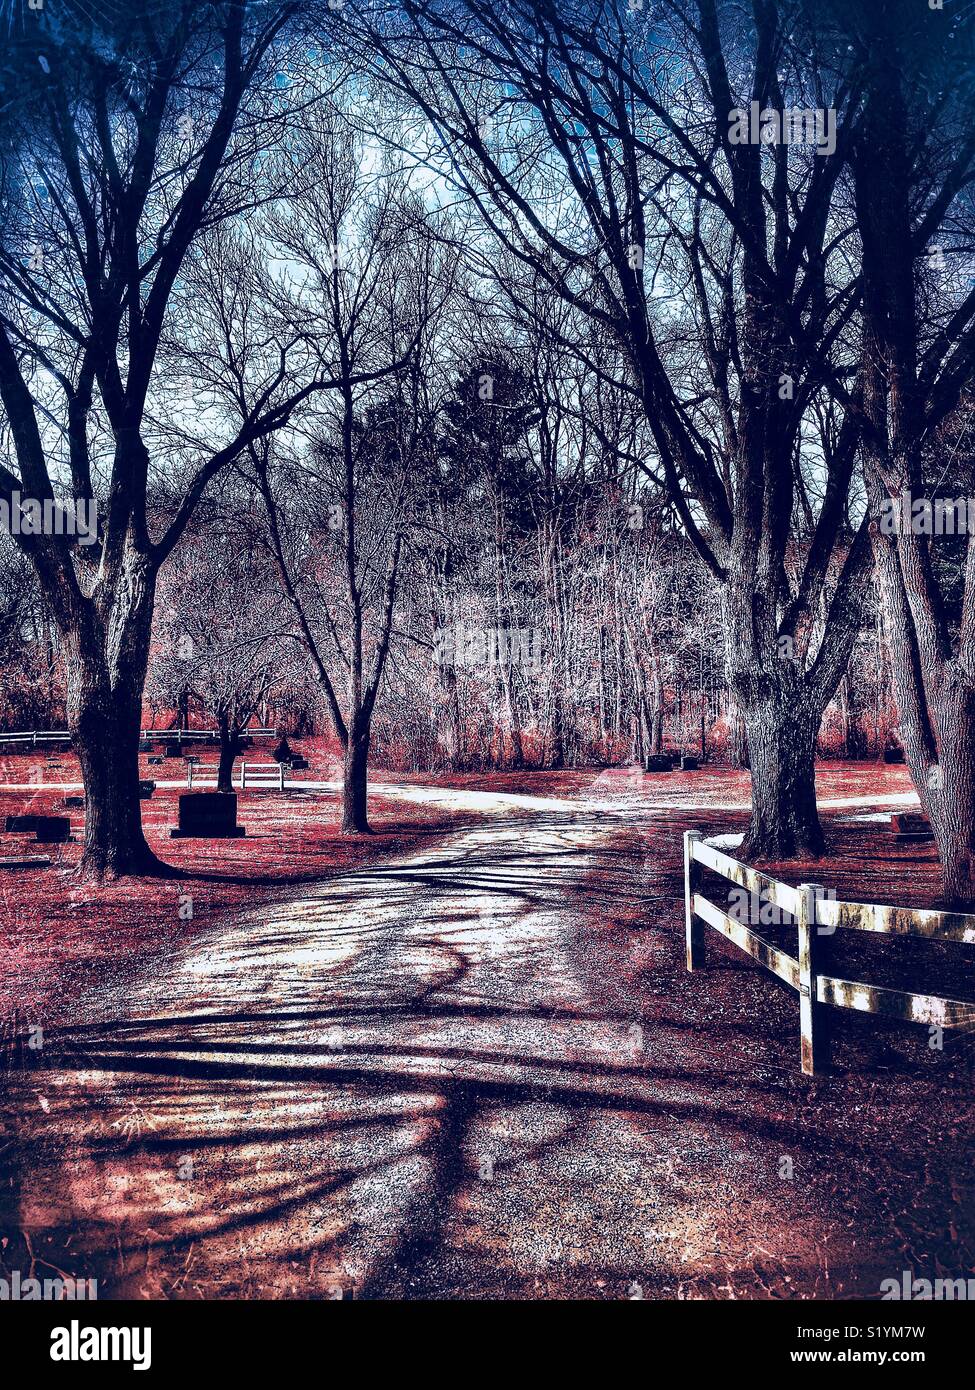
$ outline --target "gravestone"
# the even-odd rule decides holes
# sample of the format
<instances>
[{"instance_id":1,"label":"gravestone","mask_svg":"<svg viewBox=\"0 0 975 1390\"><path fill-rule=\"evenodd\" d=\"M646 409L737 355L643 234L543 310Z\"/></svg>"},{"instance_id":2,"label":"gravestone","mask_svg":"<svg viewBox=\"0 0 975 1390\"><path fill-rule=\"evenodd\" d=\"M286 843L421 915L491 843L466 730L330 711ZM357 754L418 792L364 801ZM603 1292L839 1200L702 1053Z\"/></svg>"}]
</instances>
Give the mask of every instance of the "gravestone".
<instances>
[{"instance_id":1,"label":"gravestone","mask_svg":"<svg viewBox=\"0 0 975 1390\"><path fill-rule=\"evenodd\" d=\"M288 763L292 762L295 755L291 749L286 737L282 738L272 754L274 761L280 763Z\"/></svg>"},{"instance_id":2,"label":"gravestone","mask_svg":"<svg viewBox=\"0 0 975 1390\"><path fill-rule=\"evenodd\" d=\"M35 833L40 819L38 815L18 815L6 817L5 828L7 833Z\"/></svg>"},{"instance_id":3,"label":"gravestone","mask_svg":"<svg viewBox=\"0 0 975 1390\"><path fill-rule=\"evenodd\" d=\"M673 761L669 754L649 755L646 760L646 771L652 773L671 773L673 770Z\"/></svg>"},{"instance_id":4,"label":"gravestone","mask_svg":"<svg viewBox=\"0 0 975 1390\"><path fill-rule=\"evenodd\" d=\"M165 758L170 759L180 758L183 756L182 745L178 742L167 742L164 747L164 754Z\"/></svg>"},{"instance_id":5,"label":"gravestone","mask_svg":"<svg viewBox=\"0 0 975 1390\"><path fill-rule=\"evenodd\" d=\"M151 766L163 765L164 760L162 756L156 755L148 758L148 764Z\"/></svg>"},{"instance_id":6,"label":"gravestone","mask_svg":"<svg viewBox=\"0 0 975 1390\"><path fill-rule=\"evenodd\" d=\"M885 764L902 764L906 761L903 748L890 748L885 751L883 756Z\"/></svg>"},{"instance_id":7,"label":"gravestone","mask_svg":"<svg viewBox=\"0 0 975 1390\"><path fill-rule=\"evenodd\" d=\"M692 756L684 755L681 759L680 766L682 771L694 771L699 770L699 762L698 758Z\"/></svg>"},{"instance_id":8,"label":"gravestone","mask_svg":"<svg viewBox=\"0 0 975 1390\"><path fill-rule=\"evenodd\" d=\"M143 740L140 740L138 752L143 753L147 753L151 752L153 745L151 741L147 739Z\"/></svg>"},{"instance_id":9,"label":"gravestone","mask_svg":"<svg viewBox=\"0 0 975 1390\"><path fill-rule=\"evenodd\" d=\"M155 781L147 780L140 780L140 800L146 800L150 799L156 789L156 785Z\"/></svg>"},{"instance_id":10,"label":"gravestone","mask_svg":"<svg viewBox=\"0 0 975 1390\"><path fill-rule=\"evenodd\" d=\"M309 769L309 763L307 759L300 755L295 755L291 758L290 765L293 771Z\"/></svg>"},{"instance_id":11,"label":"gravestone","mask_svg":"<svg viewBox=\"0 0 975 1390\"><path fill-rule=\"evenodd\" d=\"M39 843L66 843L70 838L70 821L68 817L56 816L39 816L35 818L37 823L35 839Z\"/></svg>"},{"instance_id":12,"label":"gravestone","mask_svg":"<svg viewBox=\"0 0 975 1390\"><path fill-rule=\"evenodd\" d=\"M236 824L237 810L237 797L236 793L199 792L182 794L179 798L179 827L171 831L171 838L239 838L246 834L245 828Z\"/></svg>"},{"instance_id":13,"label":"gravestone","mask_svg":"<svg viewBox=\"0 0 975 1390\"><path fill-rule=\"evenodd\" d=\"M81 795L68 795L63 800L63 805L65 809L80 809L85 807L85 797Z\"/></svg>"},{"instance_id":14,"label":"gravestone","mask_svg":"<svg viewBox=\"0 0 975 1390\"><path fill-rule=\"evenodd\" d=\"M918 812L904 812L891 815L890 824L897 842L922 842L934 840L933 830L930 823L926 816Z\"/></svg>"}]
</instances>

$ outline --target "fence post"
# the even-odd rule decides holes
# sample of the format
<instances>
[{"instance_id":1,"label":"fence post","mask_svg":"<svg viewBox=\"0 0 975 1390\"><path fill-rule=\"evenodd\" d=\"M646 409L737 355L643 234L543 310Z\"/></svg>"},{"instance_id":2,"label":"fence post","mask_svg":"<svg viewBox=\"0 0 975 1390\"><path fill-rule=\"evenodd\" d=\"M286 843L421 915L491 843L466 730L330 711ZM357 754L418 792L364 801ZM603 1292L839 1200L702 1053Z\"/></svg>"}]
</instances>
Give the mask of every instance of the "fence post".
<instances>
[{"instance_id":1,"label":"fence post","mask_svg":"<svg viewBox=\"0 0 975 1390\"><path fill-rule=\"evenodd\" d=\"M282 793L285 789L284 764L280 762L279 767L279 788Z\"/></svg>"},{"instance_id":2,"label":"fence post","mask_svg":"<svg viewBox=\"0 0 975 1390\"><path fill-rule=\"evenodd\" d=\"M240 789L243 791L246 785L246 763L242 761L241 763L240 780Z\"/></svg>"},{"instance_id":3,"label":"fence post","mask_svg":"<svg viewBox=\"0 0 975 1390\"><path fill-rule=\"evenodd\" d=\"M701 874L700 866L693 856L694 845L703 837L697 832L687 831L684 835L685 916L686 932L686 965L689 972L704 966L706 962L704 938L704 923L693 914L693 897L699 886Z\"/></svg>"},{"instance_id":4,"label":"fence post","mask_svg":"<svg viewBox=\"0 0 975 1390\"><path fill-rule=\"evenodd\" d=\"M828 1068L830 1061L830 1029L829 1006L820 1004L816 998L817 978L823 969L828 939L818 933L816 912L817 898L824 890L820 885L803 884L799 888L798 943L801 1051L801 1069L804 1074L812 1076Z\"/></svg>"},{"instance_id":5,"label":"fence post","mask_svg":"<svg viewBox=\"0 0 975 1390\"><path fill-rule=\"evenodd\" d=\"M192 762L187 762L187 788L192 790L193 784L193 766Z\"/></svg>"}]
</instances>

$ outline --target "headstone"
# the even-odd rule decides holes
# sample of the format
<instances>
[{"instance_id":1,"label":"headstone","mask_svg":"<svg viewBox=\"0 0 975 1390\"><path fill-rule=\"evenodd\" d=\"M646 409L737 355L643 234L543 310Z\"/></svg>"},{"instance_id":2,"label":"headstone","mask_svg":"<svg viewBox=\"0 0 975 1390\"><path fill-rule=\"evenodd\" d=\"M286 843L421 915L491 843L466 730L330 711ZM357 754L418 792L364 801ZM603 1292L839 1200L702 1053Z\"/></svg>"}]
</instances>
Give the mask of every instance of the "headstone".
<instances>
[{"instance_id":1,"label":"headstone","mask_svg":"<svg viewBox=\"0 0 975 1390\"><path fill-rule=\"evenodd\" d=\"M155 781L147 780L140 780L140 800L146 800L150 799L156 789L156 785Z\"/></svg>"},{"instance_id":2,"label":"headstone","mask_svg":"<svg viewBox=\"0 0 975 1390\"><path fill-rule=\"evenodd\" d=\"M699 762L698 758L692 756L684 755L681 759L680 766L682 771L694 771L699 770Z\"/></svg>"},{"instance_id":3,"label":"headstone","mask_svg":"<svg viewBox=\"0 0 975 1390\"><path fill-rule=\"evenodd\" d=\"M152 766L162 765L164 761L163 757L156 755L148 758L148 764Z\"/></svg>"},{"instance_id":4,"label":"headstone","mask_svg":"<svg viewBox=\"0 0 975 1390\"><path fill-rule=\"evenodd\" d=\"M182 745L178 742L167 742L164 747L164 756L168 759L180 758L183 756L182 751Z\"/></svg>"},{"instance_id":5,"label":"headstone","mask_svg":"<svg viewBox=\"0 0 975 1390\"><path fill-rule=\"evenodd\" d=\"M70 837L70 821L68 817L54 816L36 816L37 825L35 838L38 843L66 843Z\"/></svg>"},{"instance_id":6,"label":"headstone","mask_svg":"<svg viewBox=\"0 0 975 1390\"><path fill-rule=\"evenodd\" d=\"M930 822L922 813L914 812L903 812L891 815L891 828L898 842L921 842L933 840L934 836Z\"/></svg>"},{"instance_id":7,"label":"headstone","mask_svg":"<svg viewBox=\"0 0 975 1390\"><path fill-rule=\"evenodd\" d=\"M670 755L649 755L646 760L646 771L653 773L670 773L673 769L673 763Z\"/></svg>"},{"instance_id":8,"label":"headstone","mask_svg":"<svg viewBox=\"0 0 975 1390\"><path fill-rule=\"evenodd\" d=\"M904 749L898 747L886 749L883 756L885 764L903 764L905 761Z\"/></svg>"},{"instance_id":9,"label":"headstone","mask_svg":"<svg viewBox=\"0 0 975 1390\"><path fill-rule=\"evenodd\" d=\"M65 809L80 809L85 807L85 797L81 795L68 795L63 800L63 805Z\"/></svg>"},{"instance_id":10,"label":"headstone","mask_svg":"<svg viewBox=\"0 0 975 1390\"><path fill-rule=\"evenodd\" d=\"M50 866L51 862L50 856L44 855L37 855L33 856L8 856L0 857L0 869L20 870L41 868Z\"/></svg>"},{"instance_id":11,"label":"headstone","mask_svg":"<svg viewBox=\"0 0 975 1390\"><path fill-rule=\"evenodd\" d=\"M40 817L36 815L24 815L22 816L8 816L5 823L6 833L36 833Z\"/></svg>"},{"instance_id":12,"label":"headstone","mask_svg":"<svg viewBox=\"0 0 975 1390\"><path fill-rule=\"evenodd\" d=\"M151 752L153 745L151 741L147 739L139 741L139 753L146 753Z\"/></svg>"},{"instance_id":13,"label":"headstone","mask_svg":"<svg viewBox=\"0 0 975 1390\"><path fill-rule=\"evenodd\" d=\"M179 798L179 827L171 831L171 838L235 838L244 836L246 832L244 827L237 825L237 797L236 793L199 792L182 794Z\"/></svg>"},{"instance_id":14,"label":"headstone","mask_svg":"<svg viewBox=\"0 0 975 1390\"><path fill-rule=\"evenodd\" d=\"M282 738L272 754L274 761L281 763L290 763L295 756L288 743L286 737Z\"/></svg>"}]
</instances>

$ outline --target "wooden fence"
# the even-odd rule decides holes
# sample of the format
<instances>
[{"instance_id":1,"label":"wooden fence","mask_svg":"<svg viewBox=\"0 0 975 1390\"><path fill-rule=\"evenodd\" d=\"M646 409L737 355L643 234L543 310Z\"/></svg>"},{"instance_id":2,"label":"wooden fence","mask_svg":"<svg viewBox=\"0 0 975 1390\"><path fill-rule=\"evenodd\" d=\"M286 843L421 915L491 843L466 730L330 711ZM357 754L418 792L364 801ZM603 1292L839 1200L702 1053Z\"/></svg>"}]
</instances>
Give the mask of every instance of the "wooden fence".
<instances>
[{"instance_id":1,"label":"wooden fence","mask_svg":"<svg viewBox=\"0 0 975 1390\"><path fill-rule=\"evenodd\" d=\"M841 979L829 973L829 947L836 930L856 930L975 945L975 916L938 911L842 902L826 897L821 885L803 884L795 889L729 856L694 832L684 833L686 940L687 969L692 972L705 964L705 925L713 928L799 994L801 1057L801 1072L812 1076L828 1067L830 1058L830 1008L843 1008L946 1028L975 1025L975 1003L887 988ZM702 867L710 870L774 906L791 918L798 932L797 956L791 956L705 898L699 891Z\"/></svg>"},{"instance_id":2,"label":"wooden fence","mask_svg":"<svg viewBox=\"0 0 975 1390\"><path fill-rule=\"evenodd\" d=\"M0 745L12 745L18 748L28 747L35 748L51 743L58 744L70 743L72 738L70 731L25 731L27 732L0 733Z\"/></svg>"},{"instance_id":3,"label":"wooden fence","mask_svg":"<svg viewBox=\"0 0 975 1390\"><path fill-rule=\"evenodd\" d=\"M175 729L163 730L149 729L140 731L140 741L164 744L193 743L215 744L219 742L219 732L215 730L185 730ZM51 743L59 744L72 743L72 734L68 730L58 731L28 731L0 733L0 746L9 744L21 748L25 747L34 748ZM243 729L243 736L250 738L277 738L278 729L261 727Z\"/></svg>"},{"instance_id":4,"label":"wooden fence","mask_svg":"<svg viewBox=\"0 0 975 1390\"><path fill-rule=\"evenodd\" d=\"M140 731L140 741L168 744L200 743L209 744L219 743L219 730L209 730L171 729L165 730L148 729ZM275 738L279 736L276 728L260 727L258 728L246 728L241 731L244 738Z\"/></svg>"},{"instance_id":5,"label":"wooden fence","mask_svg":"<svg viewBox=\"0 0 975 1390\"><path fill-rule=\"evenodd\" d=\"M269 764L240 762L240 787L242 791L249 786L253 788L269 788L285 791L285 764Z\"/></svg>"}]
</instances>

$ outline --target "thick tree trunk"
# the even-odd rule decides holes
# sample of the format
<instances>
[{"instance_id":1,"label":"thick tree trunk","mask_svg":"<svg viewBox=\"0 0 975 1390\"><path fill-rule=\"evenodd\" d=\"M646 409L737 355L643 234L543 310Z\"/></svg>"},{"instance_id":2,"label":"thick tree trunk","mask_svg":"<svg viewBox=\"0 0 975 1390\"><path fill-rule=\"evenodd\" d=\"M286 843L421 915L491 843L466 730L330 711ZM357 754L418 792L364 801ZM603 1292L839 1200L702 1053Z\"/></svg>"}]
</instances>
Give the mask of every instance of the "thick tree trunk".
<instances>
[{"instance_id":1,"label":"thick tree trunk","mask_svg":"<svg viewBox=\"0 0 975 1390\"><path fill-rule=\"evenodd\" d=\"M68 668L68 723L79 758L86 796L85 844L79 868L81 876L99 881L134 874L173 874L147 846L142 829L138 751L141 728L142 705L154 601L154 575L146 560L133 553L125 561L125 584L104 626L94 605L82 611L77 627L63 634Z\"/></svg>"},{"instance_id":2,"label":"thick tree trunk","mask_svg":"<svg viewBox=\"0 0 975 1390\"><path fill-rule=\"evenodd\" d=\"M162 866L148 847L142 830L138 756L139 716L131 713L131 702L117 700L110 690L94 688L82 678L84 689L79 713L71 722L74 744L79 756L86 797L85 843L80 866L81 875L95 880L114 879L128 874L158 873Z\"/></svg>"},{"instance_id":3,"label":"thick tree trunk","mask_svg":"<svg viewBox=\"0 0 975 1390\"><path fill-rule=\"evenodd\" d=\"M908 761L915 784L932 825L942 864L943 899L947 907L968 911L975 909L975 711L975 692L962 683L954 681L944 692L939 707L930 711L940 753L939 761L927 764L918 756L920 745L912 730L905 730Z\"/></svg>"},{"instance_id":4,"label":"thick tree trunk","mask_svg":"<svg viewBox=\"0 0 975 1390\"><path fill-rule=\"evenodd\" d=\"M350 732L345 751L343 793L343 809L342 832L348 834L371 834L367 813L367 796L368 762L371 732L367 727L364 731L353 728Z\"/></svg>"},{"instance_id":5,"label":"thick tree trunk","mask_svg":"<svg viewBox=\"0 0 975 1390\"><path fill-rule=\"evenodd\" d=\"M730 766L741 769L747 769L749 765L748 740L746 726L742 711L734 694L730 692L727 716L728 727L727 755Z\"/></svg>"},{"instance_id":6,"label":"thick tree trunk","mask_svg":"<svg viewBox=\"0 0 975 1390\"><path fill-rule=\"evenodd\" d=\"M445 661L436 667L437 680L443 695L436 709L436 736L446 770L453 772L459 771L464 766L463 753L463 742L456 668L449 662Z\"/></svg>"},{"instance_id":7,"label":"thick tree trunk","mask_svg":"<svg viewBox=\"0 0 975 1390\"><path fill-rule=\"evenodd\" d=\"M933 580L909 601L905 581L905 571L917 588L918 563L909 536L898 538L896 548L877 532L874 537L874 553L886 627L891 676L899 717L899 730L914 785L932 826L941 861L944 904L967 911L975 907L975 762L972 751L975 740L975 694L964 653L967 622L962 620L961 655L952 659L930 634L948 626L942 610L943 600ZM972 602L967 588L975 581L975 541L970 541L965 606Z\"/></svg>"},{"instance_id":8,"label":"thick tree trunk","mask_svg":"<svg viewBox=\"0 0 975 1390\"><path fill-rule=\"evenodd\" d=\"M747 733L752 782L752 814L741 853L745 859L779 860L822 856L824 839L817 811L815 783L815 746L821 717L805 700L769 678L755 683L759 688L737 692Z\"/></svg>"},{"instance_id":9,"label":"thick tree trunk","mask_svg":"<svg viewBox=\"0 0 975 1390\"><path fill-rule=\"evenodd\" d=\"M82 876L96 880L113 879L129 874L158 873L164 868L146 844L142 828L138 753L141 710L141 686L112 689L84 660L78 662L73 690L69 698L69 726L79 758L86 797L85 844L79 869Z\"/></svg>"}]
</instances>

